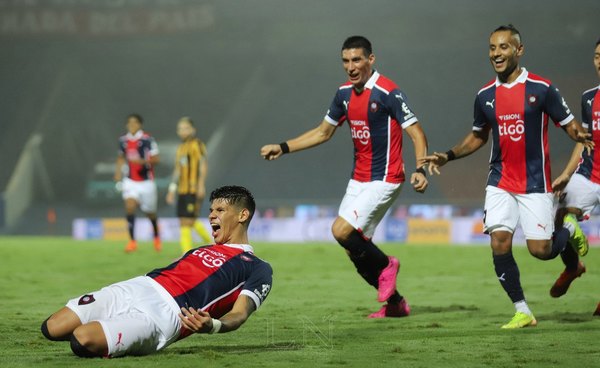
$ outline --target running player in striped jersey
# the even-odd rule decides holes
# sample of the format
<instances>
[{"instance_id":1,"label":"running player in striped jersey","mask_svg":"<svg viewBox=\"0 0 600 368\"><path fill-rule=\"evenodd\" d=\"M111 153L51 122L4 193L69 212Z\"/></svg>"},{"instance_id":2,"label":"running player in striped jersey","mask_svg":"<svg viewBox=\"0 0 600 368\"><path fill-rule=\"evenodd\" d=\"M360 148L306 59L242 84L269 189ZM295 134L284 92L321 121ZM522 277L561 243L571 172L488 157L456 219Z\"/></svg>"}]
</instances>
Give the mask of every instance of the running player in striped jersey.
<instances>
[{"instance_id":1,"label":"running player in striped jersey","mask_svg":"<svg viewBox=\"0 0 600 368\"><path fill-rule=\"evenodd\" d=\"M585 150L583 145L578 143L573 151L569 163L561 175L556 179L559 189L564 188L564 196L561 202L562 210L558 211L559 215L567 212L577 217L579 221L587 220L591 212L600 202L600 149ZM592 134L592 139L596 145L600 145L600 85L585 91L582 95L581 105L582 113L582 124L585 129ZM586 271L584 264L579 260L577 252L569 251L568 247L561 255L566 267L554 284L550 291L551 296L556 298L565 294L572 282ZM599 78L600 76L600 39L596 42L593 59L593 64ZM600 316L600 302L594 314Z\"/></svg>"},{"instance_id":2,"label":"running player in striped jersey","mask_svg":"<svg viewBox=\"0 0 600 368\"><path fill-rule=\"evenodd\" d=\"M205 196L205 182L207 171L206 145L197 137L193 121L188 117L182 117L177 124L177 133L182 142L177 149L175 167L173 174L173 181L169 186L166 200L167 204L175 204L175 194L177 194L177 215L180 221L180 244L183 254L192 248L192 226L205 243L210 243L211 239L206 229L198 219L201 204Z\"/></svg>"},{"instance_id":3,"label":"running player in striped jersey","mask_svg":"<svg viewBox=\"0 0 600 368\"><path fill-rule=\"evenodd\" d=\"M475 101L473 129L464 140L445 153L436 152L425 159L429 166L430 173L439 173L439 167L454 159L465 157L482 147L487 141L491 132L493 144L486 193L484 217L484 231L490 235L494 266L498 279L515 306L516 312L513 318L501 328L518 328L537 325L537 321L526 302L520 280L519 270L512 253L512 241L515 228L519 222L526 237L528 250L534 257L544 260L555 258L570 244L582 255L586 253L588 248L587 240L574 218L565 216L564 226L554 230L553 207L553 190L559 183L551 183L547 129L549 117L567 133L571 139L588 147L594 146L590 136L574 118L557 88L549 81L534 74L519 66L519 59L525 53L520 34L513 25L499 27L491 33L489 45L489 58L498 77L480 89Z\"/></svg>"},{"instance_id":4,"label":"running player in striped jersey","mask_svg":"<svg viewBox=\"0 0 600 368\"><path fill-rule=\"evenodd\" d=\"M266 160L274 160L285 154L310 148L326 142L332 137L338 127L347 121L354 145L354 169L339 210L339 214L332 227L333 236L346 251L357 270L364 280L378 290L378 302L387 302L377 312L370 314L369 318L404 317L410 313L409 305L396 289L396 280L399 269L398 258L386 256L371 240L376 227L399 194L405 177L402 149L403 129L413 142L417 160L427 155L427 139L417 119L407 102L406 97L394 82L382 75L373 68L375 59L370 42L363 36L353 36L344 41L341 53L343 66L349 80L339 87L327 113L320 125L295 138L280 144L272 144L262 147L260 153ZM415 191L423 193L428 185L424 169L417 164L417 170L409 177Z\"/></svg>"},{"instance_id":5,"label":"running player in striped jersey","mask_svg":"<svg viewBox=\"0 0 600 368\"><path fill-rule=\"evenodd\" d=\"M194 333L221 333L233 331L240 327L256 309L260 307L271 290L272 280L272 269L269 264L254 255L247 236L248 227L255 210L255 202L250 192L246 188L235 186L226 186L217 189L210 194L211 205L209 219L213 230L214 244L193 249L169 266L151 271L147 275L116 283L73 299L42 323L41 331L46 338L53 341L70 341L72 352L81 357L117 357L127 355L147 355L161 350L173 343Z\"/></svg>"},{"instance_id":6,"label":"running player in striped jersey","mask_svg":"<svg viewBox=\"0 0 600 368\"><path fill-rule=\"evenodd\" d=\"M159 151L155 139L142 130L143 118L137 114L132 114L127 117L126 124L128 133L119 138L119 153L117 158L114 179L117 183L121 183L122 196L125 202L126 217L130 240L124 249L127 253L137 250L137 243L135 237L135 214L138 207L143 211L151 222L154 233L154 250L161 251L161 243L157 221L157 189L154 180L154 167L159 161ZM126 164L127 177L122 178L122 167Z\"/></svg>"}]
</instances>

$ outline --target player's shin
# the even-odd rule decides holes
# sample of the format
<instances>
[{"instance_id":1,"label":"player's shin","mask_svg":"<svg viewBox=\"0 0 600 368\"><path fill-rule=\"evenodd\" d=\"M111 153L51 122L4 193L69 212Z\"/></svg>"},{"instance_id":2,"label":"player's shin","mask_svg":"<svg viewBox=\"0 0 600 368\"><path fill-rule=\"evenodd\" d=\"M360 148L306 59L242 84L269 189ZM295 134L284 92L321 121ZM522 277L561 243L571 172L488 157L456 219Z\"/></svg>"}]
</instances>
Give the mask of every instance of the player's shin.
<instances>
[{"instance_id":1,"label":"player's shin","mask_svg":"<svg viewBox=\"0 0 600 368\"><path fill-rule=\"evenodd\" d=\"M573 248L569 246L564 249L560 254L562 260L566 267L567 272L568 271L573 271L577 270L578 265L579 261L579 257L577 253Z\"/></svg>"},{"instance_id":2,"label":"player's shin","mask_svg":"<svg viewBox=\"0 0 600 368\"><path fill-rule=\"evenodd\" d=\"M191 227L187 226L181 226L180 231L180 244L182 252L183 253L185 253L191 249L192 249L192 241L193 243L192 235L192 231Z\"/></svg>"},{"instance_id":3,"label":"player's shin","mask_svg":"<svg viewBox=\"0 0 600 368\"><path fill-rule=\"evenodd\" d=\"M497 277L501 285L508 295L513 303L525 300L524 295L521 285L519 269L511 251L505 254L493 255L493 260Z\"/></svg>"},{"instance_id":4,"label":"player's shin","mask_svg":"<svg viewBox=\"0 0 600 368\"><path fill-rule=\"evenodd\" d=\"M567 248L568 242L571 235L567 229L563 227L556 229L553 235L551 250L550 254L547 259L554 259L562 252Z\"/></svg>"},{"instance_id":5,"label":"player's shin","mask_svg":"<svg viewBox=\"0 0 600 368\"><path fill-rule=\"evenodd\" d=\"M128 225L128 230L130 237L131 240L135 240L134 233L135 217L136 216L132 214L128 214L126 217L126 218Z\"/></svg>"}]
</instances>

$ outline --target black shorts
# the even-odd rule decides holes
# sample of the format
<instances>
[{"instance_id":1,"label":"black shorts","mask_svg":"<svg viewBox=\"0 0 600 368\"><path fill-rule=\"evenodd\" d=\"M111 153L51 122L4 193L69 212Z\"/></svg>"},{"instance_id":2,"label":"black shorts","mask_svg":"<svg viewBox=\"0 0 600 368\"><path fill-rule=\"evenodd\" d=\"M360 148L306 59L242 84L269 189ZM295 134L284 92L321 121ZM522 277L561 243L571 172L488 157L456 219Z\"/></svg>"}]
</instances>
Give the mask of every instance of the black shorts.
<instances>
[{"instance_id":1,"label":"black shorts","mask_svg":"<svg viewBox=\"0 0 600 368\"><path fill-rule=\"evenodd\" d=\"M195 194L179 194L177 202L177 217L182 218L194 218L198 217L200 206L200 202Z\"/></svg>"}]
</instances>

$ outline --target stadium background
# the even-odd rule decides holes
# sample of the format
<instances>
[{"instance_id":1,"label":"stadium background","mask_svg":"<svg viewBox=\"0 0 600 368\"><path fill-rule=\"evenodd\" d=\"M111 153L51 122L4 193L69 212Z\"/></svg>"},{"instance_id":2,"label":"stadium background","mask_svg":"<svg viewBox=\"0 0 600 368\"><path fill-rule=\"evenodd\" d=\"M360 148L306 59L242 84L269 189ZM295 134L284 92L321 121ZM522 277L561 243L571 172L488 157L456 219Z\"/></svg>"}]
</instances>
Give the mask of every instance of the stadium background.
<instances>
[{"instance_id":1,"label":"stadium background","mask_svg":"<svg viewBox=\"0 0 600 368\"><path fill-rule=\"evenodd\" d=\"M70 234L74 218L122 216L122 201L112 189L112 167L117 151L117 139L124 131L124 116L135 111L145 116L145 129L157 138L163 159L156 171L162 193L168 182L177 138L174 132L177 118L188 114L198 123L200 136L208 143L209 163L208 189L232 183L248 186L256 196L261 214L294 215L299 204L318 205L317 211L335 211L347 183L351 167L352 146L345 126L327 145L266 164L257 153L262 144L280 142L318 124L325 113L337 86L345 80L338 55L342 40L352 34L364 34L373 42L377 68L404 89L428 136L431 151L448 149L469 131L474 97L479 88L494 76L487 57L488 34L499 24L513 23L522 31L526 52L521 65L554 81L578 118L581 91L599 83L591 65L593 45L600 35L597 18L600 13L600 1L586 0L571 2L534 0L530 1L375 1L199 1L180 0L34 1L0 0L0 157L3 163L0 172L0 232L7 234ZM426 195L419 195L406 187L397 204L398 211L409 211L412 204L452 206L450 215L460 210L476 216L482 204L489 146L472 157L450 165L441 177L434 178ZM565 163L573 146L559 129L550 129L551 150L555 175ZM408 173L414 169L413 148L405 136L405 155ZM159 216L173 216L173 208L165 206L161 193Z\"/></svg>"}]
</instances>

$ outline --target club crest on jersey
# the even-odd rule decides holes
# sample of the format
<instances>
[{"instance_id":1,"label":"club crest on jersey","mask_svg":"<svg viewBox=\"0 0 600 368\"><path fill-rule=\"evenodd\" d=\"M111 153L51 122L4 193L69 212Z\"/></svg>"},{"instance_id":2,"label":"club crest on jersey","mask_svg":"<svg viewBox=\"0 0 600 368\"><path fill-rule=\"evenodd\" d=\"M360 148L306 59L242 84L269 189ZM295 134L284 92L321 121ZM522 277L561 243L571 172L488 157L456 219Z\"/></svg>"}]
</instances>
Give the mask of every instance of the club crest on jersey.
<instances>
[{"instance_id":1,"label":"club crest on jersey","mask_svg":"<svg viewBox=\"0 0 600 368\"><path fill-rule=\"evenodd\" d=\"M379 107L378 103L375 101L371 101L370 106L369 104L370 110L373 114L374 113L378 111Z\"/></svg>"},{"instance_id":2,"label":"club crest on jersey","mask_svg":"<svg viewBox=\"0 0 600 368\"><path fill-rule=\"evenodd\" d=\"M91 294L86 294L81 297L78 302L78 305L86 305L95 302L95 299L93 295Z\"/></svg>"},{"instance_id":3,"label":"club crest on jersey","mask_svg":"<svg viewBox=\"0 0 600 368\"><path fill-rule=\"evenodd\" d=\"M527 103L531 106L536 105L537 101L537 96L532 94L527 97Z\"/></svg>"}]
</instances>

